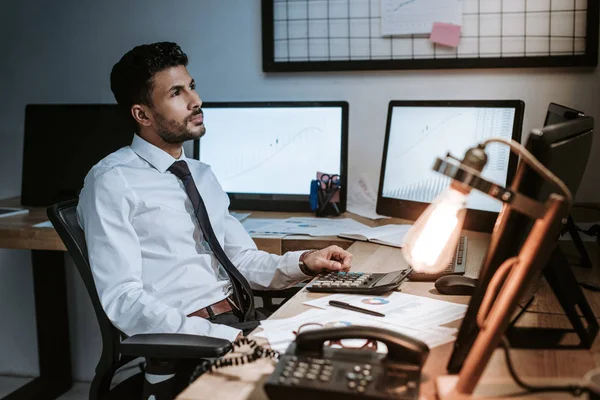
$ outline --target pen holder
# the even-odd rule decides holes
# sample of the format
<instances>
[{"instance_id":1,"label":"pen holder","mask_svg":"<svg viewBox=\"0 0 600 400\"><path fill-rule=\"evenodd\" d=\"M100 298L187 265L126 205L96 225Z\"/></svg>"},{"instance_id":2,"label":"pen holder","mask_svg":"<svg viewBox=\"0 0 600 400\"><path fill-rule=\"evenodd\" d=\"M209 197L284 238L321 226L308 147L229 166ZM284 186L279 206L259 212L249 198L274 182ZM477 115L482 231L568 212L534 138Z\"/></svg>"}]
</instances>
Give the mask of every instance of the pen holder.
<instances>
[{"instance_id":1,"label":"pen holder","mask_svg":"<svg viewBox=\"0 0 600 400\"><path fill-rule=\"evenodd\" d=\"M340 216L339 202L333 199L339 199L340 187L339 185L328 188L322 188L319 180L311 180L310 200L311 210L314 211L317 217L335 216Z\"/></svg>"}]
</instances>

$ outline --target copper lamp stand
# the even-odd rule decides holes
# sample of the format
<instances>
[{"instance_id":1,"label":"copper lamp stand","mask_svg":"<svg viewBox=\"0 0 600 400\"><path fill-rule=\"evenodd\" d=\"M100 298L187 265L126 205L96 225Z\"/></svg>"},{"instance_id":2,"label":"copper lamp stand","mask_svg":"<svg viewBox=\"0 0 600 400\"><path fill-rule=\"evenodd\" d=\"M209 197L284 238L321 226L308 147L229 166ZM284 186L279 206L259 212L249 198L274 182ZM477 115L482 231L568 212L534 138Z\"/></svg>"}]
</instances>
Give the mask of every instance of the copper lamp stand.
<instances>
[{"instance_id":1,"label":"copper lamp stand","mask_svg":"<svg viewBox=\"0 0 600 400\"><path fill-rule=\"evenodd\" d=\"M561 219L566 213L566 203L564 197L554 194L547 199L544 215L537 219L517 257L506 262L496 272L488 288L477 319L480 326L480 331L458 375L439 376L436 381L437 392L440 399L465 399L470 398L494 351L498 346L516 308L518 301L533 277L535 271L539 271L548 261L561 227ZM498 229L494 230L491 240L492 244L504 234L503 214L509 212L512 205L505 203L497 224ZM496 290L499 285L500 289Z\"/></svg>"}]
</instances>

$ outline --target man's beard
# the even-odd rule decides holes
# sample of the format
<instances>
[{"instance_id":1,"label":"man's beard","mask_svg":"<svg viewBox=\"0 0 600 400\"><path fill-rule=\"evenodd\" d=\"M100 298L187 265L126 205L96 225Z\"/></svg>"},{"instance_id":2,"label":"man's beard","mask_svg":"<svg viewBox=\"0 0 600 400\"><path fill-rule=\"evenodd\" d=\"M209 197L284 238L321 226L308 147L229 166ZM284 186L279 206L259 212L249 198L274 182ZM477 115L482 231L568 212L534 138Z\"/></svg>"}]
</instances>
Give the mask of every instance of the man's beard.
<instances>
[{"instance_id":1,"label":"man's beard","mask_svg":"<svg viewBox=\"0 0 600 400\"><path fill-rule=\"evenodd\" d=\"M202 124L199 131L195 132L192 131L187 127L190 120L202 112L197 112L185 118L183 122L181 123L174 120L167 120L159 114L155 114L157 124L156 131L159 137L165 142L169 144L181 144L186 141L200 138L205 135L206 129Z\"/></svg>"}]
</instances>

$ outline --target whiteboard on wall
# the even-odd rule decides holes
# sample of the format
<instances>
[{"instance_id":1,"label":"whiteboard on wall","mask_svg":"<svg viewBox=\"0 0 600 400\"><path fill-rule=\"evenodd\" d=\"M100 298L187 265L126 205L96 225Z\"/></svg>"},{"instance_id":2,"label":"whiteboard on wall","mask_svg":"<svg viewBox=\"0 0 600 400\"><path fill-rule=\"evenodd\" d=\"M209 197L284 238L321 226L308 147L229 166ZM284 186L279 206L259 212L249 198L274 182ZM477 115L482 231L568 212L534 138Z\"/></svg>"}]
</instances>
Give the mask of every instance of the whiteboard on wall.
<instances>
[{"instance_id":1,"label":"whiteboard on wall","mask_svg":"<svg viewBox=\"0 0 600 400\"><path fill-rule=\"evenodd\" d=\"M437 45L429 40L429 35L417 34L393 36L382 35L381 0L262 0L263 68L266 72L279 71L457 68L571 66L593 66L597 65L599 2L592 0L462 0L462 19L460 44L455 48Z\"/></svg>"}]
</instances>

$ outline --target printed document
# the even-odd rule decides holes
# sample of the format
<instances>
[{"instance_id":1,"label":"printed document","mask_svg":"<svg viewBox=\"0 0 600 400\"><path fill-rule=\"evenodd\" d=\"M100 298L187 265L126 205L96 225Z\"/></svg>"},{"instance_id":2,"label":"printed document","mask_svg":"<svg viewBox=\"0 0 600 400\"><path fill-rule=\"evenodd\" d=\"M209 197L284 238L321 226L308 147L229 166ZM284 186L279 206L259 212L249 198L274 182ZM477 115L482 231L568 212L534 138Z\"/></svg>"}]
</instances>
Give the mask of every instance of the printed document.
<instances>
[{"instance_id":1,"label":"printed document","mask_svg":"<svg viewBox=\"0 0 600 400\"><path fill-rule=\"evenodd\" d=\"M271 223L263 224L259 226L254 226L251 231L246 228L249 233L256 234L277 234L292 235L297 234L315 236L336 236L342 232L368 228L368 226L350 218L328 218L306 217L293 217L285 219L273 219ZM248 219L245 221L252 221L252 219ZM243 226L247 226L245 222Z\"/></svg>"},{"instance_id":2,"label":"printed document","mask_svg":"<svg viewBox=\"0 0 600 400\"><path fill-rule=\"evenodd\" d=\"M335 310L339 312L339 308L332 307L328 304L330 300L342 301L358 307L367 309L385 314L385 322L392 325L396 325L421 330L445 324L464 317L467 307L465 305L397 292L393 292L388 295L376 296L356 295L336 294L305 302L304 304L328 310ZM362 314L362 318L381 320L381 317Z\"/></svg>"},{"instance_id":3,"label":"printed document","mask_svg":"<svg viewBox=\"0 0 600 400\"><path fill-rule=\"evenodd\" d=\"M285 351L290 343L294 341L299 328L304 325L303 329L309 329L308 323L311 329L326 329L334 327L341 327L354 325L361 326L376 327L386 329L419 339L432 348L455 340L456 329L445 327L434 327L423 330L409 328L387 323L386 318L373 319L365 318L365 314L342 310L328 310L312 309L290 318L275 320L267 320L261 321L262 331L255 334L256 336L266 338L273 349L279 351ZM358 342L361 340L349 340L349 342Z\"/></svg>"}]
</instances>

